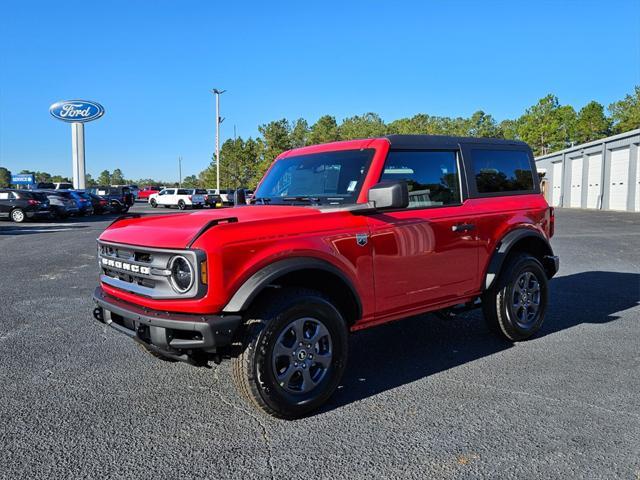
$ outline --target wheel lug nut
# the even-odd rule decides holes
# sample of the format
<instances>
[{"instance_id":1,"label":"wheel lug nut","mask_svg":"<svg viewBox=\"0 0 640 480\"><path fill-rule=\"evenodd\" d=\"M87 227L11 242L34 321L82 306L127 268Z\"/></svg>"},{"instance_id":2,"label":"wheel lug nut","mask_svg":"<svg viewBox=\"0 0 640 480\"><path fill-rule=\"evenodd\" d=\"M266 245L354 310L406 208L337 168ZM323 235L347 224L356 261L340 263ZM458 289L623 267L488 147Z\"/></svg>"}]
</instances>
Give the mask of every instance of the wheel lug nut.
<instances>
[{"instance_id":1,"label":"wheel lug nut","mask_svg":"<svg viewBox=\"0 0 640 480\"><path fill-rule=\"evenodd\" d=\"M311 353L309 356L310 359L313 359L313 355Z\"/></svg>"},{"instance_id":2,"label":"wheel lug nut","mask_svg":"<svg viewBox=\"0 0 640 480\"><path fill-rule=\"evenodd\" d=\"M297 367L298 365L298 363L296 362L294 362L294 366Z\"/></svg>"},{"instance_id":3,"label":"wheel lug nut","mask_svg":"<svg viewBox=\"0 0 640 480\"><path fill-rule=\"evenodd\" d=\"M307 344L307 348L311 348L311 344Z\"/></svg>"},{"instance_id":4,"label":"wheel lug nut","mask_svg":"<svg viewBox=\"0 0 640 480\"><path fill-rule=\"evenodd\" d=\"M305 364L307 363L303 363L302 366L303 369L305 369L307 365Z\"/></svg>"}]
</instances>

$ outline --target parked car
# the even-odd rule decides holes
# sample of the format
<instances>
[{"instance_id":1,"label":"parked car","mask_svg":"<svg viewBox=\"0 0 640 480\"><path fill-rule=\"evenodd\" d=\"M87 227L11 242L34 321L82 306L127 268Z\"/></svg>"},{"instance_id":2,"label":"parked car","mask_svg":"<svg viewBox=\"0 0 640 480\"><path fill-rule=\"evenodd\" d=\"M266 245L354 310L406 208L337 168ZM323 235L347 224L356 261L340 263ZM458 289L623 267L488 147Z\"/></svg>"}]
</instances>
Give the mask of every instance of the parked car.
<instances>
[{"instance_id":1,"label":"parked car","mask_svg":"<svg viewBox=\"0 0 640 480\"><path fill-rule=\"evenodd\" d=\"M183 210L190 207L193 208L202 208L205 203L204 193L195 193L198 192L206 192L206 190L202 189L167 188L156 194L150 194L148 202L154 208L160 205L169 208L176 205L179 209Z\"/></svg>"},{"instance_id":2,"label":"parked car","mask_svg":"<svg viewBox=\"0 0 640 480\"><path fill-rule=\"evenodd\" d=\"M139 191L137 199L141 199L148 200L148 199L151 194L158 193L161 189L157 187L152 186L149 186L145 187Z\"/></svg>"},{"instance_id":3,"label":"parked car","mask_svg":"<svg viewBox=\"0 0 640 480\"><path fill-rule=\"evenodd\" d=\"M72 183L66 182L54 182L53 185L54 185L54 189L59 190L69 190L74 188Z\"/></svg>"},{"instance_id":4,"label":"parked car","mask_svg":"<svg viewBox=\"0 0 640 480\"><path fill-rule=\"evenodd\" d=\"M46 196L41 193L27 190L4 189L0 189L0 217L9 217L13 222L22 223L27 219L38 218L50 218L50 203Z\"/></svg>"},{"instance_id":5,"label":"parked car","mask_svg":"<svg viewBox=\"0 0 640 480\"><path fill-rule=\"evenodd\" d=\"M283 153L273 163L256 190L254 206L185 214L122 219L109 227L99 236L100 286L94 291L95 318L136 339L155 355L198 365L230 358L232 376L242 395L254 406L277 417L294 418L306 415L326 402L338 386L346 366L349 333L417 314L437 312L448 316L481 307L489 328L509 343L532 338L543 325L549 296L548 281L558 272L559 262L550 245L555 223L554 211L542 197L531 149L521 141L416 135L392 135L382 138L346 141L300 148ZM517 368L505 362L502 369Z\"/></svg>"},{"instance_id":6,"label":"parked car","mask_svg":"<svg viewBox=\"0 0 640 480\"><path fill-rule=\"evenodd\" d=\"M108 200L100 196L93 193L87 192L87 194L90 198L94 209L94 213L99 214L103 214L111 212L111 208Z\"/></svg>"},{"instance_id":7,"label":"parked car","mask_svg":"<svg viewBox=\"0 0 640 480\"><path fill-rule=\"evenodd\" d=\"M90 192L102 197L108 200L111 211L117 213L126 213L134 202L134 198L130 191L129 187L121 187L101 186L90 189Z\"/></svg>"},{"instance_id":8,"label":"parked car","mask_svg":"<svg viewBox=\"0 0 640 480\"><path fill-rule=\"evenodd\" d=\"M94 212L92 201L88 194L84 192L72 190L61 190L61 191L69 193L75 202L78 207L80 215L92 215Z\"/></svg>"},{"instance_id":9,"label":"parked car","mask_svg":"<svg viewBox=\"0 0 640 480\"><path fill-rule=\"evenodd\" d=\"M60 219L64 219L70 216L79 214L79 209L76 202L68 192L51 190L38 191L46 196L50 204L51 215L56 218Z\"/></svg>"},{"instance_id":10,"label":"parked car","mask_svg":"<svg viewBox=\"0 0 640 480\"><path fill-rule=\"evenodd\" d=\"M221 189L220 192L220 197L222 201L223 205L231 206L234 202L233 201L233 196L235 192L235 190L231 189Z\"/></svg>"},{"instance_id":11,"label":"parked car","mask_svg":"<svg viewBox=\"0 0 640 480\"><path fill-rule=\"evenodd\" d=\"M130 189L134 197L134 200L139 198L139 194L140 190L138 186L134 184L128 186Z\"/></svg>"},{"instance_id":12,"label":"parked car","mask_svg":"<svg viewBox=\"0 0 640 480\"><path fill-rule=\"evenodd\" d=\"M216 189L206 189L207 193L205 199L205 204L211 208L217 208L219 204L220 206L222 205L222 201L220 195L218 194Z\"/></svg>"},{"instance_id":13,"label":"parked car","mask_svg":"<svg viewBox=\"0 0 640 480\"><path fill-rule=\"evenodd\" d=\"M107 213L111 211L108 200L100 196L93 193L89 190L76 190L78 193L90 202L93 208L93 213L98 214L102 214Z\"/></svg>"}]
</instances>

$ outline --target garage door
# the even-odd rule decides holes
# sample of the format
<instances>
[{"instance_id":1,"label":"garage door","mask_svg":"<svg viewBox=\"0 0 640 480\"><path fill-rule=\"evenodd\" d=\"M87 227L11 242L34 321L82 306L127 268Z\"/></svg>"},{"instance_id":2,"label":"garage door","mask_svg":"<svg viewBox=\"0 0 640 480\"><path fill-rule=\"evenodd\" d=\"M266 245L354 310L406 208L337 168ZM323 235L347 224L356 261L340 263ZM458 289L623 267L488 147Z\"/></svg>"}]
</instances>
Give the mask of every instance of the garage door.
<instances>
[{"instance_id":1,"label":"garage door","mask_svg":"<svg viewBox=\"0 0 640 480\"><path fill-rule=\"evenodd\" d=\"M552 188L553 191L552 196L552 206L559 206L560 204L562 192L562 174L563 170L562 166L562 162L558 162L553 164Z\"/></svg>"},{"instance_id":2,"label":"garage door","mask_svg":"<svg viewBox=\"0 0 640 480\"><path fill-rule=\"evenodd\" d=\"M637 165L636 170L635 203L635 210L640 212L640 145L636 150L637 156L636 154L636 159Z\"/></svg>"},{"instance_id":3,"label":"garage door","mask_svg":"<svg viewBox=\"0 0 640 480\"><path fill-rule=\"evenodd\" d=\"M571 180L570 207L575 208L581 208L582 181L583 157L571 159Z\"/></svg>"},{"instance_id":4,"label":"garage door","mask_svg":"<svg viewBox=\"0 0 640 480\"><path fill-rule=\"evenodd\" d=\"M602 154L594 154L588 156L587 204L586 208L597 209L598 207L598 200L601 193L602 158Z\"/></svg>"},{"instance_id":5,"label":"garage door","mask_svg":"<svg viewBox=\"0 0 640 480\"><path fill-rule=\"evenodd\" d=\"M628 187L629 155L630 152L629 147L611 151L611 165L610 188L610 194L609 209L614 210L627 210Z\"/></svg>"}]
</instances>

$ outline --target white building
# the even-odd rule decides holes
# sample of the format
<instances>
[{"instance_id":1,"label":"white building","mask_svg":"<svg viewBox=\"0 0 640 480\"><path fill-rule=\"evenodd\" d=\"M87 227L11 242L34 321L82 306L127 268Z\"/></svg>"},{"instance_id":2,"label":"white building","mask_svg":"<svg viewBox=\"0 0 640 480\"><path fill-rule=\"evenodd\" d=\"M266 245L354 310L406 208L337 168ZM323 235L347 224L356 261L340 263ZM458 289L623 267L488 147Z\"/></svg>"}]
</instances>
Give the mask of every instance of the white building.
<instances>
[{"instance_id":1,"label":"white building","mask_svg":"<svg viewBox=\"0 0 640 480\"><path fill-rule=\"evenodd\" d=\"M543 191L550 205L561 207L608 210L631 211L640 212L640 128L631 131L586 143L536 158L538 172L544 172L542 179Z\"/></svg>"}]
</instances>

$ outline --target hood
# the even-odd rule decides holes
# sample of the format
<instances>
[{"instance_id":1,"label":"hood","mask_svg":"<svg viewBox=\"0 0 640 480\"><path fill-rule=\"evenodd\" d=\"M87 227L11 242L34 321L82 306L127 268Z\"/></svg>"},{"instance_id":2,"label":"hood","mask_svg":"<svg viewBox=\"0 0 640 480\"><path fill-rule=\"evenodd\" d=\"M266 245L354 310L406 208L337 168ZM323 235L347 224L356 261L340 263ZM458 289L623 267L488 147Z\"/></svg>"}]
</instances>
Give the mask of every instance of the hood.
<instances>
[{"instance_id":1,"label":"hood","mask_svg":"<svg viewBox=\"0 0 640 480\"><path fill-rule=\"evenodd\" d=\"M172 214L162 214L125 218L117 220L100 235L99 240L110 242L142 246L162 248L186 248L195 237L210 223L216 221L236 221L242 223L287 217L315 215L321 214L319 210L310 207L288 206L265 206L261 205L210 210L201 210L188 213Z\"/></svg>"}]
</instances>

